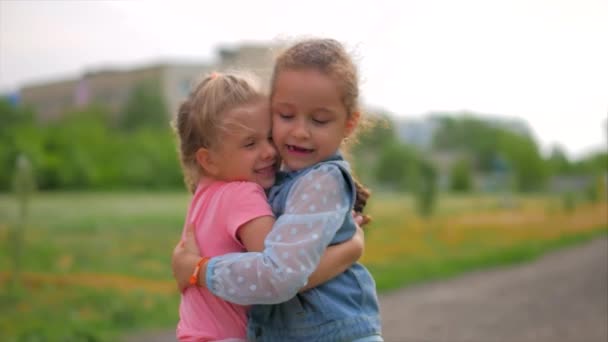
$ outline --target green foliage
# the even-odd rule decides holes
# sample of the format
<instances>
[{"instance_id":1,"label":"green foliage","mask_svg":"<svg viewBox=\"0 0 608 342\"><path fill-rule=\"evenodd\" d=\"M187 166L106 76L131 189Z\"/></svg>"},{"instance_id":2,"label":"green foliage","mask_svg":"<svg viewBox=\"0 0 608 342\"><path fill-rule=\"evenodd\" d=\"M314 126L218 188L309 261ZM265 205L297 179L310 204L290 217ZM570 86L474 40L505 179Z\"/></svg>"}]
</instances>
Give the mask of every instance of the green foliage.
<instances>
[{"instance_id":1,"label":"green foliage","mask_svg":"<svg viewBox=\"0 0 608 342\"><path fill-rule=\"evenodd\" d=\"M567 192L562 195L562 205L563 209L567 212L572 212L576 207L576 198L575 194L571 192Z\"/></svg>"},{"instance_id":2,"label":"green foliage","mask_svg":"<svg viewBox=\"0 0 608 342\"><path fill-rule=\"evenodd\" d=\"M553 146L549 157L547 163L548 171L552 174L568 174L573 172L573 166L562 147L558 146Z\"/></svg>"},{"instance_id":3,"label":"green foliage","mask_svg":"<svg viewBox=\"0 0 608 342\"><path fill-rule=\"evenodd\" d=\"M423 216L430 216L435 208L437 194L437 171L430 162L422 158L414 148L398 141L393 123L387 118L382 118L381 125L377 125L361 140L363 147L358 148L358 157L366 154L375 156L374 163L375 167L373 175L375 179L379 184L396 191L407 191L415 194L418 213ZM367 156L368 164L371 159Z\"/></svg>"},{"instance_id":4,"label":"green foliage","mask_svg":"<svg viewBox=\"0 0 608 342\"><path fill-rule=\"evenodd\" d=\"M599 174L592 179L584 190L585 197L589 202L593 203L597 203L601 201L605 201L608 193L608 189L606 185L607 174Z\"/></svg>"},{"instance_id":5,"label":"green foliage","mask_svg":"<svg viewBox=\"0 0 608 342\"><path fill-rule=\"evenodd\" d=\"M440 150L465 151L469 151L474 155L477 160L477 166L480 171L492 171L493 163L497 153L500 149L497 142L497 133L501 129L494 127L480 119L474 117L469 114L466 114L460 117L440 117L438 121L440 123L438 131L434 134L433 141L434 148Z\"/></svg>"},{"instance_id":6,"label":"green foliage","mask_svg":"<svg viewBox=\"0 0 608 342\"><path fill-rule=\"evenodd\" d=\"M499 146L508 162L512 165L515 176L516 188L521 191L533 191L542 189L547 176L545 165L537 145L531 137L523 136L507 131L502 131L499 135Z\"/></svg>"},{"instance_id":7,"label":"green foliage","mask_svg":"<svg viewBox=\"0 0 608 342\"><path fill-rule=\"evenodd\" d=\"M19 214L17 223L9 230L9 236L12 264L12 282L15 287L19 286L20 280L21 263L24 247L24 239L28 213L31 199L36 186L30 162L25 155L20 155L17 160L15 173L13 182L15 194L19 204Z\"/></svg>"},{"instance_id":8,"label":"green foliage","mask_svg":"<svg viewBox=\"0 0 608 342\"><path fill-rule=\"evenodd\" d=\"M358 143L355 147L356 151L363 150L375 150L380 149L393 143L397 140L396 135L395 124L387 114L379 114L369 118L367 127L363 127L363 131L359 135Z\"/></svg>"},{"instance_id":9,"label":"green foliage","mask_svg":"<svg viewBox=\"0 0 608 342\"><path fill-rule=\"evenodd\" d=\"M161 93L160 83L148 81L137 85L130 94L124 110L120 118L120 127L127 131L133 131L138 128L145 127L151 127L162 128L168 126L167 106Z\"/></svg>"},{"instance_id":10,"label":"green foliage","mask_svg":"<svg viewBox=\"0 0 608 342\"><path fill-rule=\"evenodd\" d=\"M419 159L416 151L410 147L406 145L395 142L384 147L380 152L376 166L375 177L379 183L396 190L407 191L415 191L419 176Z\"/></svg>"},{"instance_id":11,"label":"green foliage","mask_svg":"<svg viewBox=\"0 0 608 342\"><path fill-rule=\"evenodd\" d=\"M0 100L0 191L6 191L10 190L13 173L18 153L18 141L23 139L20 132L28 131L33 125L33 114L30 110L21 107L15 108L8 101Z\"/></svg>"},{"instance_id":12,"label":"green foliage","mask_svg":"<svg viewBox=\"0 0 608 342\"><path fill-rule=\"evenodd\" d=\"M532 136L523 131L516 131L512 129L508 129L468 115L458 117L441 117L439 128L435 134L433 144L435 149L453 151L467 151L473 156L476 162L475 168L482 172L493 172L495 160L502 157L506 159L507 164L511 166L510 171L514 173L515 185L518 191L535 191L543 189L547 176L547 168L537 145Z\"/></svg>"},{"instance_id":13,"label":"green foliage","mask_svg":"<svg viewBox=\"0 0 608 342\"><path fill-rule=\"evenodd\" d=\"M43 190L70 189L108 189L131 188L153 189L166 188L182 188L183 184L173 135L167 124L166 106L154 82L139 85L132 93L118 123L111 121L113 117L105 107L94 106L67 113L59 120L44 124L34 122L33 113L26 108L12 105L5 101L0 101L0 191L9 191L15 163L19 154L27 155L32 164L38 186ZM578 162L570 161L559 147L555 148L550 158L543 161L534 138L524 133L510 130L470 116L438 118L439 126L434 138L434 150L449 151L470 156L469 165L456 164L451 170L452 189L465 191L471 188L473 174L479 172L490 174L497 174L497 159L507 166L500 169L500 179L508 179L518 191L541 191L546 178L551 175L565 173L580 175L602 175L608 171L608 154L604 152L593 154ZM383 114L372 118L373 126L363 130L353 150L355 175L365 184L382 186L398 191L415 192L424 185L421 156L412 146L401 143L397 137L395 125L388 115ZM432 157L433 151L425 151L424 157Z\"/></svg>"},{"instance_id":14,"label":"green foliage","mask_svg":"<svg viewBox=\"0 0 608 342\"><path fill-rule=\"evenodd\" d=\"M379 157L382 151L398 143L393 122L388 115L382 114L368 118L368 123L360 132L356 143L353 148L354 164L355 173L363 183L378 182L375 172L375 167L378 163Z\"/></svg>"},{"instance_id":15,"label":"green foliage","mask_svg":"<svg viewBox=\"0 0 608 342\"><path fill-rule=\"evenodd\" d=\"M608 152L605 151L593 153L586 157L576 162L572 163L572 172L580 174L589 174L600 175L608 173Z\"/></svg>"},{"instance_id":16,"label":"green foliage","mask_svg":"<svg viewBox=\"0 0 608 342\"><path fill-rule=\"evenodd\" d=\"M469 161L465 159L461 159L453 165L451 170L450 177L450 190L457 192L468 192L472 190L472 173Z\"/></svg>"},{"instance_id":17,"label":"green foliage","mask_svg":"<svg viewBox=\"0 0 608 342\"><path fill-rule=\"evenodd\" d=\"M437 172L431 163L423 159L419 164L420 175L416 193L416 200L418 212L421 216L427 217L432 215L436 207L437 197Z\"/></svg>"},{"instance_id":18,"label":"green foliage","mask_svg":"<svg viewBox=\"0 0 608 342\"><path fill-rule=\"evenodd\" d=\"M30 112L20 107L14 107L0 101L0 119L8 125L0 125L0 191L9 189L16 159L18 154L27 155L31 161L38 186L43 190L68 189L97 189L138 188L153 189L183 186L182 176L177 157L174 137L166 123L168 117L163 117L164 126L160 126L160 119L151 119L151 123L156 122L157 126L150 124L134 127L129 131L115 130L107 118L111 117L103 107L92 107L68 113L59 120L43 125L32 121Z\"/></svg>"}]
</instances>

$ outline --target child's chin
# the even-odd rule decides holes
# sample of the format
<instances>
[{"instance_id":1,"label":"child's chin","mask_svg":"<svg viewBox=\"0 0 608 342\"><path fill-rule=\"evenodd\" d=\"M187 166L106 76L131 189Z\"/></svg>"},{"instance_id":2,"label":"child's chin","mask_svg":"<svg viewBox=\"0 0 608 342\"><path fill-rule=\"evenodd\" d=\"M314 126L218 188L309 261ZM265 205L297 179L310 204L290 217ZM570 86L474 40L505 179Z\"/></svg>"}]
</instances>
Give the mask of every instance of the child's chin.
<instances>
[{"instance_id":1,"label":"child's chin","mask_svg":"<svg viewBox=\"0 0 608 342\"><path fill-rule=\"evenodd\" d=\"M260 184L264 189L268 189L272 187L274 185L275 181L275 177L271 178L273 179L270 179L260 182Z\"/></svg>"},{"instance_id":2,"label":"child's chin","mask_svg":"<svg viewBox=\"0 0 608 342\"><path fill-rule=\"evenodd\" d=\"M308 167L312 165L312 164L306 162L300 161L292 161L291 163L287 163L288 168L292 171L296 171L307 168Z\"/></svg>"}]
</instances>

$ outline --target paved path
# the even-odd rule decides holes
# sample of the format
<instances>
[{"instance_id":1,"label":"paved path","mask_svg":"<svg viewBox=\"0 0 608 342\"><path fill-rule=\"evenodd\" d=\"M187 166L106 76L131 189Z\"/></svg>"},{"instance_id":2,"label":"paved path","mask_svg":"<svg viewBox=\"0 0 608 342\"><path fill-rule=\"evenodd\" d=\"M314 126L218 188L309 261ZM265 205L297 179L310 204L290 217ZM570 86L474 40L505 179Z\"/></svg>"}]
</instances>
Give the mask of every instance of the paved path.
<instances>
[{"instance_id":1,"label":"paved path","mask_svg":"<svg viewBox=\"0 0 608 342\"><path fill-rule=\"evenodd\" d=\"M384 326L384 336L387 341L472 342L489 342L496 341L515 342L536 341L559 342L608 342L608 239L603 238L583 245L552 253L528 264L488 271L477 272L443 282L438 282L383 295L381 300Z\"/></svg>"},{"instance_id":2,"label":"paved path","mask_svg":"<svg viewBox=\"0 0 608 342\"><path fill-rule=\"evenodd\" d=\"M383 321L383 334L387 342L528 342L608 342L608 238L601 238L585 244L549 254L531 263L511 267L471 273L454 279L413 287L385 294L380 297ZM129 342L149 342L174 341L173 332L164 331L144 336L132 337Z\"/></svg>"}]
</instances>

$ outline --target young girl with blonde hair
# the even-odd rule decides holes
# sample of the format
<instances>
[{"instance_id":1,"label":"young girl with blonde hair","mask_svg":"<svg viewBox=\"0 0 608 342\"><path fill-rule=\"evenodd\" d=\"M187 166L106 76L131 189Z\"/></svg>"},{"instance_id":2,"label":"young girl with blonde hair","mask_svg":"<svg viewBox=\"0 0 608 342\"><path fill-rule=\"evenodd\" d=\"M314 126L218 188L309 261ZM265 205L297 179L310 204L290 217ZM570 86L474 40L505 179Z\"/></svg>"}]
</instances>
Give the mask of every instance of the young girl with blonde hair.
<instances>
[{"instance_id":1,"label":"young girl with blonde hair","mask_svg":"<svg viewBox=\"0 0 608 342\"><path fill-rule=\"evenodd\" d=\"M231 74L211 74L202 80L179 109L174 125L179 139L179 153L186 183L193 195L185 222L195 227L192 240L207 258L231 253L263 250L263 241L275 221L264 191L273 185L279 160L271 139L271 121L268 97L246 78ZM180 318L177 329L177 338L181 341L245 341L248 307L228 302L200 287L189 287L183 291L179 310ZM328 250L316 272L310 278L311 285L319 284L342 272L360 256L362 249L362 240L354 239Z\"/></svg>"},{"instance_id":2,"label":"young girl with blonde hair","mask_svg":"<svg viewBox=\"0 0 608 342\"><path fill-rule=\"evenodd\" d=\"M325 249L347 240L355 234L356 226L351 214L355 204L357 187L351 175L349 165L341 156L340 149L346 139L352 137L360 119L358 78L356 67L340 43L331 39L313 39L297 43L280 55L276 62L272 79L271 108L273 121L272 136L283 164L283 172L279 174L276 185L269 191L269 199L274 213L278 218L264 242L264 251L255 253L234 253L199 261L200 269L195 269L197 285L228 301L245 305L255 304L250 311L247 335L249 341L382 341L379 308L373 278L362 265L355 263L344 272L320 286L300 292L312 272L316 268ZM178 281L187 277L187 273L180 270L192 270L198 258L195 250L177 247L174 254L174 267Z\"/></svg>"}]
</instances>

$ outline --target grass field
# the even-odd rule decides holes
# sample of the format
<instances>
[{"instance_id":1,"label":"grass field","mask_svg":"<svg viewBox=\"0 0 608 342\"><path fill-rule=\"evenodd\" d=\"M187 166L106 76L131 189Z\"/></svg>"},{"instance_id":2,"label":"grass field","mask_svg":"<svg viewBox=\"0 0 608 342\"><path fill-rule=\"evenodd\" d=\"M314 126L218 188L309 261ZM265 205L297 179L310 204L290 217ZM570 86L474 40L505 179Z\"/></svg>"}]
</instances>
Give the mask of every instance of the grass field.
<instances>
[{"instance_id":1,"label":"grass field","mask_svg":"<svg viewBox=\"0 0 608 342\"><path fill-rule=\"evenodd\" d=\"M179 297L171 280L170 255L181 231L189 196L183 193L43 193L36 196L31 204L29 219L24 231L25 241L21 263L21 287L10 287L13 245L9 236L17 221L17 203L8 195L0 195L0 341L111 341L129 331L175 327ZM537 197L516 197L506 204L501 198L477 196L441 198L437 214L428 220L415 217L411 198L402 195L375 194L369 208L374 220L366 234L366 249L363 261L373 273L380 291L403 286L415 282L448 276L474 269L528 260L550 249L608 233L608 213L606 203L582 204L565 211L559 198Z\"/></svg>"}]
</instances>

